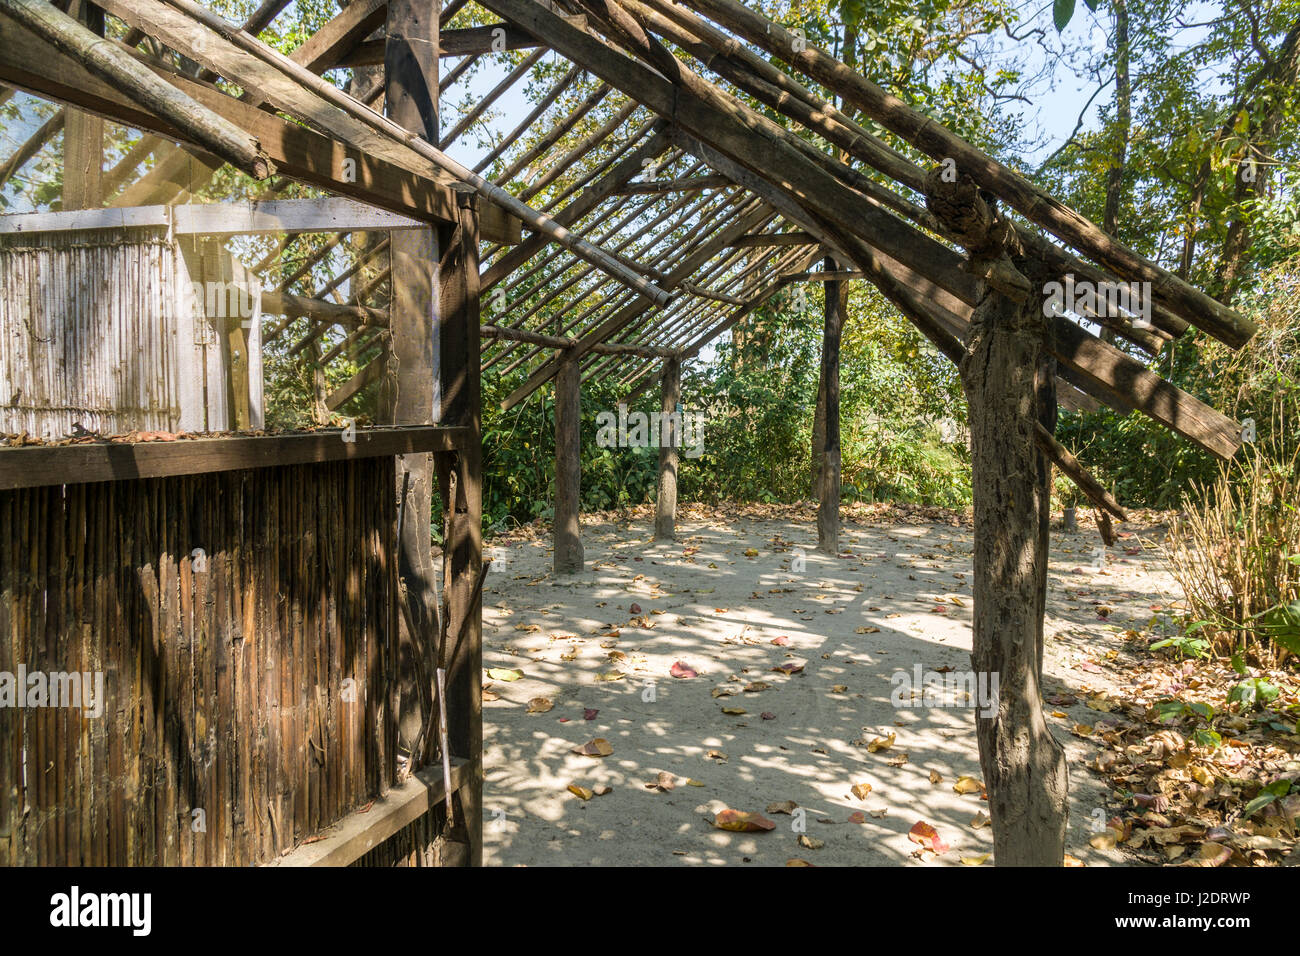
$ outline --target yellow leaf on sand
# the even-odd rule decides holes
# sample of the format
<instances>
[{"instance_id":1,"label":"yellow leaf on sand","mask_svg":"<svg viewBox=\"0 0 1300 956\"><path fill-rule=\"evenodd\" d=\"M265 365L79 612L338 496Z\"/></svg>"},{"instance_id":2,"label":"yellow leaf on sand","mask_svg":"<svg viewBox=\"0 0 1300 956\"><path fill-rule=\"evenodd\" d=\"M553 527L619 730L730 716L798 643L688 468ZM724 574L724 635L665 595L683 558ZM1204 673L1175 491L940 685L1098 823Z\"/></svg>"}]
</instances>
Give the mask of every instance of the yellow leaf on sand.
<instances>
[{"instance_id":1,"label":"yellow leaf on sand","mask_svg":"<svg viewBox=\"0 0 1300 956\"><path fill-rule=\"evenodd\" d=\"M851 792L854 797L860 800L865 800L867 796L872 790L872 785L868 783L859 783L852 786Z\"/></svg>"},{"instance_id":2,"label":"yellow leaf on sand","mask_svg":"<svg viewBox=\"0 0 1300 956\"><path fill-rule=\"evenodd\" d=\"M970 776L963 775L958 778L953 787L954 791L960 794L967 794L981 792L984 790L984 784L975 778Z\"/></svg>"},{"instance_id":3,"label":"yellow leaf on sand","mask_svg":"<svg viewBox=\"0 0 1300 956\"><path fill-rule=\"evenodd\" d=\"M743 708L733 707L724 707L720 710L723 714L732 715L743 715L748 712Z\"/></svg>"},{"instance_id":4,"label":"yellow leaf on sand","mask_svg":"<svg viewBox=\"0 0 1300 956\"><path fill-rule=\"evenodd\" d=\"M809 849L817 850L824 847L824 841L810 837L805 834L801 834L798 839L799 845Z\"/></svg>"},{"instance_id":5,"label":"yellow leaf on sand","mask_svg":"<svg viewBox=\"0 0 1300 956\"><path fill-rule=\"evenodd\" d=\"M757 557L759 553L756 549L750 548L744 551L744 556L749 557Z\"/></svg>"},{"instance_id":6,"label":"yellow leaf on sand","mask_svg":"<svg viewBox=\"0 0 1300 956\"><path fill-rule=\"evenodd\" d=\"M841 684L832 685L831 692L835 694L841 694L846 693L848 689L847 685Z\"/></svg>"},{"instance_id":7,"label":"yellow leaf on sand","mask_svg":"<svg viewBox=\"0 0 1300 956\"><path fill-rule=\"evenodd\" d=\"M938 772L932 769L929 773L929 780L932 785L935 785L941 783L943 778Z\"/></svg>"},{"instance_id":8,"label":"yellow leaf on sand","mask_svg":"<svg viewBox=\"0 0 1300 956\"><path fill-rule=\"evenodd\" d=\"M1213 786L1215 779L1214 775L1204 767L1199 765L1192 765L1188 771L1195 781L1204 786Z\"/></svg>"},{"instance_id":9,"label":"yellow leaf on sand","mask_svg":"<svg viewBox=\"0 0 1300 956\"><path fill-rule=\"evenodd\" d=\"M961 864L969 866L978 866L984 864L991 856L990 852L971 856L958 857Z\"/></svg>"},{"instance_id":10,"label":"yellow leaf on sand","mask_svg":"<svg viewBox=\"0 0 1300 956\"><path fill-rule=\"evenodd\" d=\"M990 817L980 811L976 815L970 822L970 826L975 829L980 829L990 825Z\"/></svg>"},{"instance_id":11,"label":"yellow leaf on sand","mask_svg":"<svg viewBox=\"0 0 1300 956\"><path fill-rule=\"evenodd\" d=\"M492 679L507 682L513 682L521 679L524 675L522 671L517 669L499 668L491 668L487 670L488 676Z\"/></svg>"},{"instance_id":12,"label":"yellow leaf on sand","mask_svg":"<svg viewBox=\"0 0 1300 956\"><path fill-rule=\"evenodd\" d=\"M893 746L896 738L896 734L892 732L886 737L877 737L870 741L867 747L868 753L874 753L887 750Z\"/></svg>"},{"instance_id":13,"label":"yellow leaf on sand","mask_svg":"<svg viewBox=\"0 0 1300 956\"><path fill-rule=\"evenodd\" d=\"M550 711L554 705L552 701L544 697L536 697L529 700L527 707L527 713L544 713Z\"/></svg>"},{"instance_id":14,"label":"yellow leaf on sand","mask_svg":"<svg viewBox=\"0 0 1300 956\"><path fill-rule=\"evenodd\" d=\"M703 787L704 783L700 781L691 778L686 779L686 785L694 787Z\"/></svg>"},{"instance_id":15,"label":"yellow leaf on sand","mask_svg":"<svg viewBox=\"0 0 1300 956\"><path fill-rule=\"evenodd\" d=\"M583 755L602 757L607 756L613 753L613 748L609 741L604 738L597 737L583 745L571 749L571 752Z\"/></svg>"},{"instance_id":16,"label":"yellow leaf on sand","mask_svg":"<svg viewBox=\"0 0 1300 956\"><path fill-rule=\"evenodd\" d=\"M879 633L880 628L872 626L860 626L855 629L855 633L866 634Z\"/></svg>"},{"instance_id":17,"label":"yellow leaf on sand","mask_svg":"<svg viewBox=\"0 0 1300 956\"><path fill-rule=\"evenodd\" d=\"M792 858L787 860L785 866L788 867L814 867L814 865L807 861L797 858Z\"/></svg>"},{"instance_id":18,"label":"yellow leaf on sand","mask_svg":"<svg viewBox=\"0 0 1300 956\"><path fill-rule=\"evenodd\" d=\"M595 794L593 790L582 787L576 784L570 784L566 789L583 800L590 800Z\"/></svg>"},{"instance_id":19,"label":"yellow leaf on sand","mask_svg":"<svg viewBox=\"0 0 1300 956\"><path fill-rule=\"evenodd\" d=\"M595 679L598 681L607 682L618 681L624 679L626 675L622 672L616 670L604 673L598 673Z\"/></svg>"}]
</instances>

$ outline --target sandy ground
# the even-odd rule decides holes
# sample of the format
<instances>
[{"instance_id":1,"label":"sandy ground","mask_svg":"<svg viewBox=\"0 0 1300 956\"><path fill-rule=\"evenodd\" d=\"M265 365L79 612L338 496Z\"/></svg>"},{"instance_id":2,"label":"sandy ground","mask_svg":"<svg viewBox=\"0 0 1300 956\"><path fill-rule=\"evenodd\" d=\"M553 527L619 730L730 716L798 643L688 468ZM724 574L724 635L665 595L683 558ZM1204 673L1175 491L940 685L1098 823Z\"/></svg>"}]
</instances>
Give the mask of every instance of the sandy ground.
<instances>
[{"instance_id":1,"label":"sandy ground","mask_svg":"<svg viewBox=\"0 0 1300 956\"><path fill-rule=\"evenodd\" d=\"M485 667L522 670L516 682L486 677L485 730L485 862L491 865L782 865L794 858L820 865L962 865L992 851L991 831L970 824L988 808L978 792L960 795L953 786L960 776L980 777L971 704L948 694L945 706L899 708L890 703L895 671L970 669L971 528L955 519L888 514L881 520L846 520L839 556L818 555L812 508L772 520L685 509L676 543L652 543L649 517L585 523L586 572L557 581L551 574L549 535L516 535L489 543L497 562L484 594ZM1093 528L1053 532L1047 625L1046 696L1092 693L1107 686L1094 661L1120 647L1122 630L1143 627L1176 593L1156 548L1157 530L1138 524L1107 555L1103 570L1094 570L1100 540ZM1083 766L1094 749L1069 729L1093 717L1080 701L1071 707L1048 703L1050 724L1067 751L1072 785L1068 853L1090 866L1123 863L1124 856L1087 845L1098 810L1115 811L1099 778ZM712 826L713 814L725 808L762 813L778 825L770 832L728 832ZM919 859L907 832L920 820L933 825L951 850ZM601 758L571 752L594 738L606 738L614 752ZM646 789L663 771L675 776L673 790ZM790 800L805 812L785 816L765 809ZM567 790L570 785L611 791L585 800ZM669 675L677 661L699 673L680 680ZM867 742L893 734L888 750L869 752ZM550 710L528 712L535 697L552 702ZM789 675L772 669L787 662L806 666ZM864 800L849 791L862 782L872 786ZM768 689L745 693L746 683L767 683ZM740 692L715 697L718 686Z\"/></svg>"}]
</instances>

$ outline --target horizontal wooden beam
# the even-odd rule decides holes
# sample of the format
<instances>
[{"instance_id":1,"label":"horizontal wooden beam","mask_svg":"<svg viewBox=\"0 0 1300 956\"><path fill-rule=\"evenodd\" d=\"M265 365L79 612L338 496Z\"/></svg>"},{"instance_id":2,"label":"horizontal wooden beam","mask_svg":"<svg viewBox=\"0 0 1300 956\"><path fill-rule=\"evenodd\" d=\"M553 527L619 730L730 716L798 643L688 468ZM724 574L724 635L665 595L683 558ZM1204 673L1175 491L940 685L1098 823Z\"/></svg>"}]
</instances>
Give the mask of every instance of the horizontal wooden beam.
<instances>
[{"instance_id":1,"label":"horizontal wooden beam","mask_svg":"<svg viewBox=\"0 0 1300 956\"><path fill-rule=\"evenodd\" d=\"M0 490L43 486L126 480L317 463L373 457L457 450L475 439L472 429L464 427L414 426L356 427L353 441L345 440L345 430L335 429L279 435L233 435L164 441L95 441L70 444L9 446L0 447Z\"/></svg>"},{"instance_id":2,"label":"horizontal wooden beam","mask_svg":"<svg viewBox=\"0 0 1300 956\"><path fill-rule=\"evenodd\" d=\"M616 191L621 195L632 195L645 194L654 195L695 190L725 188L733 185L730 179L718 174L706 174L666 180L652 180L627 184Z\"/></svg>"},{"instance_id":3,"label":"horizontal wooden beam","mask_svg":"<svg viewBox=\"0 0 1300 956\"><path fill-rule=\"evenodd\" d=\"M441 764L420 770L364 808L353 812L331 827L327 833L312 842L303 844L287 854L270 862L268 866L295 867L341 867L349 865L444 801L446 793ZM453 792L469 783L472 765L460 758L451 758L451 784Z\"/></svg>"},{"instance_id":4,"label":"horizontal wooden beam","mask_svg":"<svg viewBox=\"0 0 1300 956\"><path fill-rule=\"evenodd\" d=\"M760 234L754 234L740 237L732 246L736 248L791 246L815 244L820 240L806 232L796 230L795 232Z\"/></svg>"},{"instance_id":5,"label":"horizontal wooden beam","mask_svg":"<svg viewBox=\"0 0 1300 956\"><path fill-rule=\"evenodd\" d=\"M193 99L221 115L257 139L282 176L430 223L455 222L457 214L455 191L447 185L238 100L209 85L161 71L160 75ZM0 81L30 93L105 117L128 127L187 142L185 135L8 18L0 17ZM485 240L507 244L520 242L521 221L495 206L484 203L480 209L481 234Z\"/></svg>"},{"instance_id":6,"label":"horizontal wooden beam","mask_svg":"<svg viewBox=\"0 0 1300 956\"><path fill-rule=\"evenodd\" d=\"M264 315L284 315L292 318L305 317L324 322L351 327L370 326L386 327L389 323L389 316L386 310L361 305L336 303L323 299L300 296L276 290L263 290L260 301L261 311Z\"/></svg>"},{"instance_id":7,"label":"horizontal wooden beam","mask_svg":"<svg viewBox=\"0 0 1300 956\"><path fill-rule=\"evenodd\" d=\"M539 47L543 44L523 29L506 23L500 23L462 29L442 30L439 37L439 56L444 57L479 55ZM385 39L381 38L363 41L339 61L338 66L343 67L376 66L384 64ZM566 18L585 25L586 20L584 16Z\"/></svg>"},{"instance_id":8,"label":"horizontal wooden beam","mask_svg":"<svg viewBox=\"0 0 1300 956\"><path fill-rule=\"evenodd\" d=\"M159 205L13 214L0 216L0 234L150 227L170 227L175 235L236 235L240 234L380 231L426 227L427 223L344 198L327 198L199 204L173 206Z\"/></svg>"}]
</instances>

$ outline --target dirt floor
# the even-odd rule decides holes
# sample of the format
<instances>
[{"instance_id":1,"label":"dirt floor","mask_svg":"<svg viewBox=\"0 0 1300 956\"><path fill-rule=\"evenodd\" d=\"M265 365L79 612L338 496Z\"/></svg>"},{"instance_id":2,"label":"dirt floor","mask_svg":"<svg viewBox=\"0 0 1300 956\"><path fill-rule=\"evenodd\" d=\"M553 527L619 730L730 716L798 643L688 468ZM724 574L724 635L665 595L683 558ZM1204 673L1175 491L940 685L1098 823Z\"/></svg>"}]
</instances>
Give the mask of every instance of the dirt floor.
<instances>
[{"instance_id":1,"label":"dirt floor","mask_svg":"<svg viewBox=\"0 0 1300 956\"><path fill-rule=\"evenodd\" d=\"M824 865L991 865L992 840L979 787L980 775L971 702L949 692L935 707L894 688L896 672L969 671L972 532L967 518L938 510L859 506L846 510L840 556L818 555L813 509L743 506L721 510L683 508L675 543L653 543L650 512L584 517L585 573L557 580L552 576L549 534L534 525L488 542L494 566L484 599L485 667L497 670L485 677L485 862L491 865L784 865L793 859ZM1176 596L1157 546L1163 528L1137 520L1098 565L1099 536L1090 523L1076 532L1053 531L1047 618L1045 691L1052 725L1069 758L1071 803L1067 853L1089 866L1127 862L1121 851L1089 846L1098 821L1116 806L1099 777L1083 766L1096 749L1070 729L1094 717L1081 700L1106 688L1105 656L1117 652L1124 630L1143 627ZM759 813L776 824L769 832L735 832L715 827L715 814L726 809ZM936 857L908 836L916 823L931 824L949 849ZM573 752L599 737L613 749L606 757Z\"/></svg>"}]
</instances>

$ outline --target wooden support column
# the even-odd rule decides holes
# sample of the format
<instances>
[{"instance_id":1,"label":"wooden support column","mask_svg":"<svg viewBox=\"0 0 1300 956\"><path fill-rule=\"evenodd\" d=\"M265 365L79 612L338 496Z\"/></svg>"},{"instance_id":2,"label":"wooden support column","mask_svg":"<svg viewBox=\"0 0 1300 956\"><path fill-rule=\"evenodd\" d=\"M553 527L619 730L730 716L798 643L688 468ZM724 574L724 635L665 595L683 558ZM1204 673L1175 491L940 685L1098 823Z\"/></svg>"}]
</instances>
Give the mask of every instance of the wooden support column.
<instances>
[{"instance_id":1,"label":"wooden support column","mask_svg":"<svg viewBox=\"0 0 1300 956\"><path fill-rule=\"evenodd\" d=\"M483 567L481 526L482 510L479 262L479 228L476 195L460 194L460 222L440 237L441 258L439 264L440 306L438 333L441 360L441 423L470 427L473 436L455 456L438 456L440 487L448 489L454 460L455 476L455 501L443 497L444 514L452 514L444 547L444 580L448 641L445 654L447 707L451 755L466 760L466 778L455 794L456 827L449 836L443 860L476 866L482 864L482 596L475 589ZM467 843L463 860L454 850Z\"/></svg>"},{"instance_id":2,"label":"wooden support column","mask_svg":"<svg viewBox=\"0 0 1300 956\"><path fill-rule=\"evenodd\" d=\"M391 424L428 424L434 421L437 363L435 344L437 238L433 229L415 229L390 232L392 292L390 337L387 343L385 372L380 399L381 420ZM400 699L390 701L398 710L402 746L411 747L425 719L416 682L416 654L425 661L425 675L432 675L437 602L431 544L433 473L430 455L404 455L398 462L396 495L400 496L407 480L401 540L398 544L398 570L416 634L399 614L398 674ZM387 116L435 144L439 137L437 106L439 3L394 0L388 5L385 60L385 107Z\"/></svg>"},{"instance_id":3,"label":"wooden support column","mask_svg":"<svg viewBox=\"0 0 1300 956\"><path fill-rule=\"evenodd\" d=\"M571 349L561 359L555 381L555 491L553 528L554 546L554 570L557 575L581 572L584 565L584 551L580 534L580 434L581 420L580 373L577 361Z\"/></svg>"},{"instance_id":4,"label":"wooden support column","mask_svg":"<svg viewBox=\"0 0 1300 956\"><path fill-rule=\"evenodd\" d=\"M1001 866L1062 866L1068 815L1065 753L1044 720L1040 684L1042 627L1048 554L1044 522L1049 502L1050 468L1039 448L1038 435L1053 373L1048 350L1049 323L1043 316L1041 290L1047 277L1042 267L1022 254L1006 219L965 174L945 183L937 166L926 179L927 205L959 238L969 251L971 273L988 277L973 313L960 370L969 408L975 536L974 557L973 666L982 692L977 702L976 725L981 765L987 785L996 863Z\"/></svg>"},{"instance_id":5,"label":"wooden support column","mask_svg":"<svg viewBox=\"0 0 1300 956\"><path fill-rule=\"evenodd\" d=\"M64 163L62 193L62 210L99 208L102 204L102 170L104 154L104 121L100 116L70 108L64 121ZM103 36L105 28L104 10L83 0L72 0L68 14L81 21L95 34Z\"/></svg>"},{"instance_id":6,"label":"wooden support column","mask_svg":"<svg viewBox=\"0 0 1300 956\"><path fill-rule=\"evenodd\" d=\"M975 535L974 555L975 595L972 662L979 679L997 687L996 704L977 711L976 723L981 763L988 793L997 865L1062 865L1067 821L1067 771L1064 752L1047 727L1041 705L1039 646L1047 554L1042 534L1045 488L1034 430L1039 418L1037 380L1045 355L1045 325L1035 296L1019 304L991 291L976 309L961 373L970 411Z\"/></svg>"},{"instance_id":7,"label":"wooden support column","mask_svg":"<svg viewBox=\"0 0 1300 956\"><path fill-rule=\"evenodd\" d=\"M838 554L839 532L839 505L841 486L840 407L839 395L840 347L844 313L847 302L847 286L839 281L824 282L825 311L821 377L824 400L824 440L820 453L821 463L819 480L818 549L825 553ZM838 267L834 258L828 256L823 263L826 271L835 271Z\"/></svg>"},{"instance_id":8,"label":"wooden support column","mask_svg":"<svg viewBox=\"0 0 1300 956\"><path fill-rule=\"evenodd\" d=\"M1051 506L1053 463L1039 442L1037 460L1038 504L1039 508L1038 545L1039 550L1037 599L1038 613L1036 632L1037 677L1041 683L1044 659L1044 628L1050 547ZM1045 354L1040 364L1035 385L1038 422L1047 433L1054 436L1058 417L1057 390L1056 384L1057 362L1051 355Z\"/></svg>"},{"instance_id":9,"label":"wooden support column","mask_svg":"<svg viewBox=\"0 0 1300 956\"><path fill-rule=\"evenodd\" d=\"M658 482L656 501L655 539L671 540L675 538L675 516L677 500L677 477L683 431L683 424L678 409L681 396L681 358L675 356L664 359L661 382L661 407Z\"/></svg>"}]
</instances>

